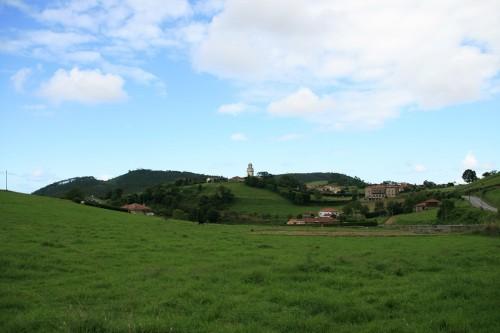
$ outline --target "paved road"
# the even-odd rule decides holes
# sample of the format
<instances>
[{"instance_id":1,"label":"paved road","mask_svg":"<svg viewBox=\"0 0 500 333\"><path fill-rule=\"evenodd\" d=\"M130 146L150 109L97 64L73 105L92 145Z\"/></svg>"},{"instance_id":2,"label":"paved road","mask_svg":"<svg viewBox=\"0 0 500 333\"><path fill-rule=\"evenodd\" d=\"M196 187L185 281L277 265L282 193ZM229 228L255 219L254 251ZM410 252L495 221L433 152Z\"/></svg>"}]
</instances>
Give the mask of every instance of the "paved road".
<instances>
[{"instance_id":1,"label":"paved road","mask_svg":"<svg viewBox=\"0 0 500 333\"><path fill-rule=\"evenodd\" d=\"M478 197L476 196L463 196L461 197L468 201L475 207L484 209L490 211L494 212L498 212L498 209L488 204Z\"/></svg>"}]
</instances>

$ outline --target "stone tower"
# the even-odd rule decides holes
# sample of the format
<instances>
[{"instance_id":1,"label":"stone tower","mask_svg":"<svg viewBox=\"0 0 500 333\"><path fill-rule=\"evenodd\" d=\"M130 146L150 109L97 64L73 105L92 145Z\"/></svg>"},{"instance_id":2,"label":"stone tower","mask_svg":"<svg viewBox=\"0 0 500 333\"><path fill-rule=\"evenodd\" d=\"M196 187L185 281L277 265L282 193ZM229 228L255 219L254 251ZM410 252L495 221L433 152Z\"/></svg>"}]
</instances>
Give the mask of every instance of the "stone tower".
<instances>
[{"instance_id":1,"label":"stone tower","mask_svg":"<svg viewBox=\"0 0 500 333\"><path fill-rule=\"evenodd\" d=\"M252 164L253 163L249 163L247 169L247 176L249 177L253 177L254 175L254 170Z\"/></svg>"}]
</instances>

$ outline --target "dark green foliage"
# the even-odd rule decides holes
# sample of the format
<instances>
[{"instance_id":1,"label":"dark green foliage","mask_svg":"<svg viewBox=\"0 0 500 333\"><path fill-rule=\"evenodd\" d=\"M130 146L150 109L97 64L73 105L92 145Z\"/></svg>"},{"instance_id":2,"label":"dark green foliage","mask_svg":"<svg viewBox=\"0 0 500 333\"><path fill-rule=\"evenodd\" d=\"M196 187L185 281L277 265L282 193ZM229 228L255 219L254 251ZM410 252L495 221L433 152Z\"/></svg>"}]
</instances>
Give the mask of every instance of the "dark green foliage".
<instances>
[{"instance_id":1,"label":"dark green foliage","mask_svg":"<svg viewBox=\"0 0 500 333\"><path fill-rule=\"evenodd\" d=\"M80 189L75 187L68 191L64 196L65 199L71 200L78 203L83 200L84 196L84 195Z\"/></svg>"},{"instance_id":2,"label":"dark green foliage","mask_svg":"<svg viewBox=\"0 0 500 333\"><path fill-rule=\"evenodd\" d=\"M448 222L452 216L452 212L455 208L455 204L453 200L448 199L444 199L441 203L440 207L437 213L437 216L438 220L444 223Z\"/></svg>"},{"instance_id":3,"label":"dark green foliage","mask_svg":"<svg viewBox=\"0 0 500 333\"><path fill-rule=\"evenodd\" d=\"M332 184L336 184L340 186L355 186L361 188L366 187L367 183L357 177L352 177L344 174L336 173L326 173L317 172L313 173L290 173L284 175L290 176L302 183L307 183L315 181L327 181Z\"/></svg>"},{"instance_id":4,"label":"dark green foliage","mask_svg":"<svg viewBox=\"0 0 500 333\"><path fill-rule=\"evenodd\" d=\"M465 170L462 176L463 180L467 183L471 183L477 180L478 178L475 171L470 169L466 169L468 170Z\"/></svg>"}]
</instances>

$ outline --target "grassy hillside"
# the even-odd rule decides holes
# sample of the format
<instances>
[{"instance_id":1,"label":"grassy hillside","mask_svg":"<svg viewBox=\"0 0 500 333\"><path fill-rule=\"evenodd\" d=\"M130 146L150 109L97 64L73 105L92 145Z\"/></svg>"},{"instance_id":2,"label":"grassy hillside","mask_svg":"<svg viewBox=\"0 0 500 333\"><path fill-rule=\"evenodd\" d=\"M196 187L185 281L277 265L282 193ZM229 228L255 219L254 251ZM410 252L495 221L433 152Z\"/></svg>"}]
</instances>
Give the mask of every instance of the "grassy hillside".
<instances>
[{"instance_id":1,"label":"grassy hillside","mask_svg":"<svg viewBox=\"0 0 500 333\"><path fill-rule=\"evenodd\" d=\"M496 174L491 176L480 179L470 184L465 185L457 186L456 191L462 194L469 194L478 196L492 205L500 209L500 174Z\"/></svg>"},{"instance_id":2,"label":"grassy hillside","mask_svg":"<svg viewBox=\"0 0 500 333\"><path fill-rule=\"evenodd\" d=\"M242 213L252 213L278 215L285 218L290 214L295 215L310 211L317 211L325 206L313 205L302 206L300 205L295 205L279 195L269 190L252 187L246 185L242 183L224 183L222 185L230 189L235 196L235 202L228 208L231 210ZM208 192L212 191L221 184L205 184L204 187Z\"/></svg>"},{"instance_id":3,"label":"grassy hillside","mask_svg":"<svg viewBox=\"0 0 500 333\"><path fill-rule=\"evenodd\" d=\"M437 218L437 214L438 208L434 209L431 209L420 212L416 212L397 215L392 218L392 224L407 225L430 224L435 224L438 222Z\"/></svg>"},{"instance_id":4,"label":"grassy hillside","mask_svg":"<svg viewBox=\"0 0 500 333\"><path fill-rule=\"evenodd\" d=\"M0 322L2 332L331 332L495 332L500 330L500 318L497 313L500 303L500 239L478 236L397 237L332 238L328 237L261 235L258 227L195 224L127 214L88 207L57 199L0 192Z\"/></svg>"}]
</instances>

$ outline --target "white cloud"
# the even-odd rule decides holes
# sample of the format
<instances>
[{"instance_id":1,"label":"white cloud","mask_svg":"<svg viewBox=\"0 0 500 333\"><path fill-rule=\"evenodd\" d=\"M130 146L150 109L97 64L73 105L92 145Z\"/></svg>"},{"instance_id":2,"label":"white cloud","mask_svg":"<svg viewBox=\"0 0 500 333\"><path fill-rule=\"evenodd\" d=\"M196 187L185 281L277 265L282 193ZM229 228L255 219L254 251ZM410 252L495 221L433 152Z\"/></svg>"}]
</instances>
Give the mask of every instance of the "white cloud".
<instances>
[{"instance_id":1,"label":"white cloud","mask_svg":"<svg viewBox=\"0 0 500 333\"><path fill-rule=\"evenodd\" d=\"M221 114L226 114L233 115L233 116L241 114L241 113L249 111L251 107L250 106L243 103L235 103L233 104L227 104L223 105L218 108L217 112Z\"/></svg>"},{"instance_id":2,"label":"white cloud","mask_svg":"<svg viewBox=\"0 0 500 333\"><path fill-rule=\"evenodd\" d=\"M344 127L365 123L370 128L375 123L379 125L389 118L396 117L403 108L410 106L416 109L434 109L481 99L495 93L495 78L500 71L500 22L496 14L500 11L500 3L496 1L457 3L452 1L426 2L382 0L375 5L363 0L345 1L320 0L312 2L307 0L247 1L226 1L224 7L210 22L205 38L193 48L193 64L198 70L247 83L273 82L277 84L295 85L291 92L302 86L321 93L318 99L303 93L299 98L315 107L311 110L288 108L281 114L291 116L303 116L310 121L310 113L331 109L329 98L339 107L334 114L327 113L321 121L336 123L337 112L342 113ZM376 107L359 100L357 96L367 96L376 103ZM396 96L396 103L386 98L390 95ZM269 111L284 110L273 106Z\"/></svg>"},{"instance_id":3,"label":"white cloud","mask_svg":"<svg viewBox=\"0 0 500 333\"><path fill-rule=\"evenodd\" d=\"M294 133L289 133L278 137L277 140L277 141L284 142L296 140L302 138L302 135Z\"/></svg>"},{"instance_id":4,"label":"white cloud","mask_svg":"<svg viewBox=\"0 0 500 333\"><path fill-rule=\"evenodd\" d=\"M472 169L477 167L479 165L478 161L476 157L472 152L468 152L463 161L462 162L463 167L468 169Z\"/></svg>"},{"instance_id":5,"label":"white cloud","mask_svg":"<svg viewBox=\"0 0 500 333\"><path fill-rule=\"evenodd\" d=\"M246 135L242 133L233 133L230 138L234 141L247 141L248 139Z\"/></svg>"},{"instance_id":6,"label":"white cloud","mask_svg":"<svg viewBox=\"0 0 500 333\"><path fill-rule=\"evenodd\" d=\"M416 164L414 167L414 171L419 173L427 171L427 169L424 165L420 164Z\"/></svg>"},{"instance_id":7,"label":"white cloud","mask_svg":"<svg viewBox=\"0 0 500 333\"><path fill-rule=\"evenodd\" d=\"M299 90L281 99L270 103L267 109L270 114L280 116L298 117L319 124L326 129L343 129L347 127L366 128L371 128L380 126L384 121L398 116L398 107L406 102L406 97L398 92L386 91L375 92L371 91L344 91L318 96L308 88L300 88Z\"/></svg>"},{"instance_id":8,"label":"white cloud","mask_svg":"<svg viewBox=\"0 0 500 333\"><path fill-rule=\"evenodd\" d=\"M274 115L285 116L300 116L307 117L311 115L315 115L326 111L333 108L333 102L330 97L326 96L321 98L313 93L309 88L302 88L297 91L282 99L271 103L268 108L269 112Z\"/></svg>"},{"instance_id":9,"label":"white cloud","mask_svg":"<svg viewBox=\"0 0 500 333\"><path fill-rule=\"evenodd\" d=\"M73 101L91 104L95 103L119 101L125 99L127 96L123 88L124 81L120 76L111 74L104 74L97 70L81 70L77 68L73 68L70 72L60 68L47 82L43 83L39 91L40 95L48 99L53 102L58 103L65 101Z\"/></svg>"},{"instance_id":10,"label":"white cloud","mask_svg":"<svg viewBox=\"0 0 500 333\"><path fill-rule=\"evenodd\" d=\"M32 70L29 68L21 68L21 69L11 76L10 79L14 87L17 92L22 92L24 91L24 87L27 80L32 73Z\"/></svg>"}]
</instances>

